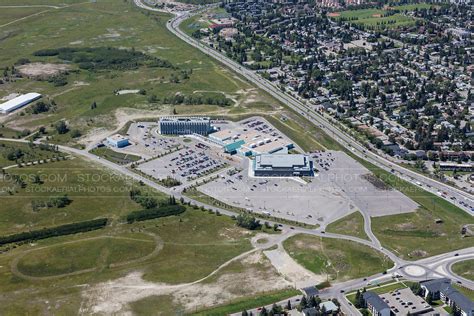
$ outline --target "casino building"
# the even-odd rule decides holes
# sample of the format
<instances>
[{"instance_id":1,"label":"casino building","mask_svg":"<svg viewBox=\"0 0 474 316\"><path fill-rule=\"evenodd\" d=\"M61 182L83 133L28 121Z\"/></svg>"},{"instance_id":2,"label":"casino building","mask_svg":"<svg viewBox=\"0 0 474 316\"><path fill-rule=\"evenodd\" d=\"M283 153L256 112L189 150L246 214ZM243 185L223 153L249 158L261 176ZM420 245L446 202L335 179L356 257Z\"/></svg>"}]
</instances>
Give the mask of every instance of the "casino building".
<instances>
[{"instance_id":1,"label":"casino building","mask_svg":"<svg viewBox=\"0 0 474 316\"><path fill-rule=\"evenodd\" d=\"M308 155L300 154L263 154L261 155L257 155L252 162L253 166L253 171L255 176L270 177L268 176L281 177L306 176L314 176L313 162Z\"/></svg>"}]
</instances>

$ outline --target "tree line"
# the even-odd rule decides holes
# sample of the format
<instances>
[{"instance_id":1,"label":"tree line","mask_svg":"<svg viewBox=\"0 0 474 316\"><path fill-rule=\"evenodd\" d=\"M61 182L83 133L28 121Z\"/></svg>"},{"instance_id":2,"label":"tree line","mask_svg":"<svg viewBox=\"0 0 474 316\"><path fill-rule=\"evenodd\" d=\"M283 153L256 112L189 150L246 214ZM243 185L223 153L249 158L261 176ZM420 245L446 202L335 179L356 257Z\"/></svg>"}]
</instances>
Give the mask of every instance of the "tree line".
<instances>
[{"instance_id":1,"label":"tree line","mask_svg":"<svg viewBox=\"0 0 474 316\"><path fill-rule=\"evenodd\" d=\"M120 49L111 47L75 48L64 47L64 48L45 49L34 52L34 56L43 57L50 57L55 56L62 60L73 62L79 65L79 68L87 70L95 71L112 69L119 70L125 70L136 69L140 66L158 67L169 68L173 68L173 65L168 61L157 58L132 49L133 50Z\"/></svg>"},{"instance_id":2,"label":"tree line","mask_svg":"<svg viewBox=\"0 0 474 316\"><path fill-rule=\"evenodd\" d=\"M107 225L108 220L106 217L97 219L73 223L58 226L49 228L45 228L38 230L29 231L0 237L0 245L3 245L11 243L19 243L31 242L37 240L60 236L69 235L78 233L91 231L103 228Z\"/></svg>"}]
</instances>

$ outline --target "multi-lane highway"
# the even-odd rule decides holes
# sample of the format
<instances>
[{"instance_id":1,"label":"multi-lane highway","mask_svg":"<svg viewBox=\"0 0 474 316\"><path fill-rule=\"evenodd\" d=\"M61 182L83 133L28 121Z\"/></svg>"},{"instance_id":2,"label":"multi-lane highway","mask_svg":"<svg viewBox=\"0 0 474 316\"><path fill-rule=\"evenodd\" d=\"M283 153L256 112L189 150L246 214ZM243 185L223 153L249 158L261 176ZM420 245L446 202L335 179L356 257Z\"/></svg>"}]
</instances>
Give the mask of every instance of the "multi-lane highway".
<instances>
[{"instance_id":1,"label":"multi-lane highway","mask_svg":"<svg viewBox=\"0 0 474 316\"><path fill-rule=\"evenodd\" d=\"M194 13L185 12L177 14L166 24L169 30L184 41L194 46L246 78L319 127L325 130L331 136L356 155L390 172L398 172L398 175L412 182L419 182L425 189L444 192L450 202L454 202L451 197L468 202L472 206L473 199L471 195L428 178L396 165L374 153L367 151L350 136L331 123L324 117L310 109L306 104L284 93L272 83L265 80L256 74L183 33L179 28L180 23ZM391 279L393 273L415 280L420 280L425 278L445 276L474 289L474 282L457 276L452 272L451 267L455 262L468 259L474 259L474 247L460 250L413 262L406 261L383 247L370 229L370 217L365 216L365 230L371 241L350 236L327 233L320 229L308 229L297 227L282 226L284 231L289 231L293 234L298 233L305 233L323 237L349 240L360 243L373 248L390 258L394 263L394 267L385 273L337 284L321 293L322 297L338 297L342 304L342 309L348 314L359 314L356 310L345 301L343 292L362 287L374 280L381 282ZM237 215L230 211L196 201L185 196L181 193L162 186L134 172L126 167L115 164L90 153L85 150L64 146L58 146L61 151L82 157L96 162L107 168L137 181L141 181L151 187L167 194L184 199L184 201L216 211L226 215ZM144 9L156 11L161 11L146 5L140 0L134 0L136 5ZM25 140L0 139L7 141L28 142ZM281 238L274 242L281 242ZM464 211L470 211L464 207Z\"/></svg>"},{"instance_id":2,"label":"multi-lane highway","mask_svg":"<svg viewBox=\"0 0 474 316\"><path fill-rule=\"evenodd\" d=\"M424 189L440 196L449 202L454 204L473 216L473 195L417 173L394 163L376 153L369 151L337 124L332 124L328 118L314 111L304 102L283 92L275 84L264 79L253 71L247 69L241 65L184 33L179 27L182 22L192 16L211 7L206 6L191 12L175 12L176 16L169 20L167 24L168 30L187 43L197 48L245 78L263 90L267 92L318 127L322 129L347 149L359 157L399 177L417 185ZM364 216L365 230L371 241L368 241L342 235L325 233L320 230L310 230L302 228L294 228L299 232L334 238L346 239L365 244L380 251L390 258L396 264L388 272L394 272L414 280L432 277L446 276L469 287L474 288L474 282L459 277L452 272L451 267L453 263L463 260L474 258L474 248L470 248L429 258L423 259L417 262L409 262L397 257L396 255L382 247L370 228L370 217ZM363 280L353 280L334 286L329 290L329 295L340 296L340 291L364 286L367 281ZM137 6L147 10L160 11L145 4L140 0L134 0ZM389 279L391 275L378 275L370 278ZM218 210L225 214L233 213L225 210ZM209 205L203 205L211 209L217 209ZM199 205L203 203L192 201ZM465 205L460 204L461 200Z\"/></svg>"},{"instance_id":3,"label":"multi-lane highway","mask_svg":"<svg viewBox=\"0 0 474 316\"><path fill-rule=\"evenodd\" d=\"M199 49L206 54L214 58L263 90L267 92L284 104L323 130L329 135L354 154L379 167L423 188L443 198L449 202L454 204L468 213L474 217L474 198L471 194L418 173L398 165L376 153L368 150L349 134L342 129L338 124L331 123L327 117L315 111L304 102L284 92L273 83L263 78L255 72L248 69L206 45L184 33L179 27L182 22L192 16L208 8L206 7L190 12L177 12L175 17L169 20L167 24L168 30L187 43ZM137 6L147 10L160 11L159 9L149 7L140 0L134 0Z\"/></svg>"}]
</instances>

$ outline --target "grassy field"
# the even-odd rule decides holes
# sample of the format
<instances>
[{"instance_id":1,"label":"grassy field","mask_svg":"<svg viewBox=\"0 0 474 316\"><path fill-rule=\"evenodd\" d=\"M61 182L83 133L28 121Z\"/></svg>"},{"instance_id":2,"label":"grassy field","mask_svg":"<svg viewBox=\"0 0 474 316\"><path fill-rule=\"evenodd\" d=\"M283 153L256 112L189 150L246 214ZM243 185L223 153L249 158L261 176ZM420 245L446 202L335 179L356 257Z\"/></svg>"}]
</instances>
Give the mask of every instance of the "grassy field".
<instances>
[{"instance_id":1,"label":"grassy field","mask_svg":"<svg viewBox=\"0 0 474 316\"><path fill-rule=\"evenodd\" d=\"M267 293L260 296L255 297L255 296L244 298L234 301L227 305L205 310L194 313L194 315L199 316L214 316L227 315L233 313L237 313L242 311L267 305L301 294L301 292L293 289L284 290L272 293Z\"/></svg>"},{"instance_id":2,"label":"grassy field","mask_svg":"<svg viewBox=\"0 0 474 316\"><path fill-rule=\"evenodd\" d=\"M47 226L53 226L71 222L91 219L109 214L113 218L118 218L132 211L140 209L140 206L129 199L129 191L133 185L122 177L95 166L88 162L77 158L70 160L55 162L28 167L7 169L7 175L1 182L3 188L2 197L2 205L0 215L0 230L5 234L26 230L35 229ZM71 201L70 205L60 208L56 207L33 209L32 203L36 201L47 201L54 197L63 196L65 193ZM14 181L14 174L24 181L24 187ZM162 193L152 193L159 198L166 198ZM35 181L37 176L41 182Z\"/></svg>"},{"instance_id":3,"label":"grassy field","mask_svg":"<svg viewBox=\"0 0 474 316\"><path fill-rule=\"evenodd\" d=\"M272 99L268 95L260 94L243 80L221 67L208 57L176 38L165 29L165 22L171 16L163 14L152 14L140 11L129 1L102 0L95 3L88 2L49 11L3 28L2 51L0 58L0 68L10 67L20 58L26 58L33 62L64 63L55 57L43 57L33 56L34 52L41 49L65 47L90 47L107 46L139 50L151 56L170 61L177 69L141 67L136 70L119 70L93 71L81 70L73 63L65 86L58 87L46 81L39 81L32 79L20 79L0 86L0 98L12 91L26 92L35 91L43 94L45 100L54 100L57 105L56 109L45 114L12 115L5 128L26 129L34 130L40 126L48 127L51 123L64 118L68 119L71 129L78 128L84 133L97 127L113 128L116 123L114 111L120 108L134 108L141 111L154 111L158 114L170 114L175 107L180 114L189 113L211 113L244 112L254 110L253 105L262 103L271 108ZM163 99L179 93L186 95L213 93L220 92L237 101L233 106L222 108L216 105L184 105L172 106L162 104ZM114 91L122 89L144 89L147 95L137 94L115 95ZM75 141L67 136L59 137L50 129L54 141L66 142ZM157 95L158 103L149 103L149 95ZM188 78L182 77L182 71L188 71ZM92 102L97 103L97 108L91 109Z\"/></svg>"},{"instance_id":4,"label":"grassy field","mask_svg":"<svg viewBox=\"0 0 474 316\"><path fill-rule=\"evenodd\" d=\"M224 262L251 248L249 239L253 234L235 226L234 221L227 217L210 214L206 212L189 210L180 215L132 224L114 224L101 230L80 234L41 240L34 244L21 246L0 255L0 314L5 315L32 314L77 314L80 306L84 306L81 283L92 285L121 277L135 271L143 271L145 280L175 284L197 280L206 276ZM156 235L163 247L159 253L143 261L139 260L149 253L155 245L149 235ZM46 278L33 281L20 276L11 269L12 262L18 260L18 270L28 276L42 276ZM48 277L95 267L94 271L64 277L47 279ZM120 267L111 265L124 262ZM166 305L162 308L166 315ZM153 304L153 298L147 299ZM167 304L171 304L169 300L164 300Z\"/></svg>"},{"instance_id":5,"label":"grassy field","mask_svg":"<svg viewBox=\"0 0 474 316\"><path fill-rule=\"evenodd\" d=\"M182 310L183 308L173 303L173 297L170 295L164 295L160 296L151 296L140 300L130 304L134 315L141 315L145 316L152 315L172 315L176 313L176 311Z\"/></svg>"},{"instance_id":6,"label":"grassy field","mask_svg":"<svg viewBox=\"0 0 474 316\"><path fill-rule=\"evenodd\" d=\"M379 253L372 249L353 242L300 234L290 238L283 243L286 250L296 261L309 270L317 274L328 274L331 280L336 280L340 281L352 279L375 274L384 271L394 265L389 260Z\"/></svg>"},{"instance_id":7,"label":"grassy field","mask_svg":"<svg viewBox=\"0 0 474 316\"><path fill-rule=\"evenodd\" d=\"M327 232L349 235L369 240L369 239L364 230L364 221L363 217L360 213L356 211L330 224L326 228Z\"/></svg>"},{"instance_id":8,"label":"grassy field","mask_svg":"<svg viewBox=\"0 0 474 316\"><path fill-rule=\"evenodd\" d=\"M0 6L4 6L27 5L39 5L60 6L64 6L73 4L77 4L81 3L88 2L88 0L0 0Z\"/></svg>"},{"instance_id":9,"label":"grassy field","mask_svg":"<svg viewBox=\"0 0 474 316\"><path fill-rule=\"evenodd\" d=\"M11 22L16 20L21 19L39 12L45 11L48 9L42 8L15 8L11 7L13 8L2 8L0 11L0 26Z\"/></svg>"},{"instance_id":10,"label":"grassy field","mask_svg":"<svg viewBox=\"0 0 474 316\"><path fill-rule=\"evenodd\" d=\"M141 157L135 155L122 153L118 152L106 147L102 147L100 148L96 148L90 151L94 154L104 158L112 162L119 164L127 164L133 162L135 162L141 159Z\"/></svg>"},{"instance_id":11,"label":"grassy field","mask_svg":"<svg viewBox=\"0 0 474 316\"><path fill-rule=\"evenodd\" d=\"M83 270L97 268L103 268L112 264L139 259L151 253L155 247L155 242L150 236L142 234L135 234L132 238L124 236L115 236L111 238L106 237L97 239L86 240L80 240L74 243L68 244L60 244L44 249L35 250L28 253L19 260L18 264L18 268L20 272L29 276L39 277L52 276L77 272Z\"/></svg>"},{"instance_id":12,"label":"grassy field","mask_svg":"<svg viewBox=\"0 0 474 316\"><path fill-rule=\"evenodd\" d=\"M389 12L388 8L384 9L363 9L349 10L338 12L332 15L335 19L347 21L347 22L361 25L372 28L396 28L404 26L410 26L415 25L416 20L412 17L402 13L423 9L428 9L434 5L423 3L418 4L412 4L389 7L390 11L394 11L395 13L388 16L384 16Z\"/></svg>"},{"instance_id":13,"label":"grassy field","mask_svg":"<svg viewBox=\"0 0 474 316\"><path fill-rule=\"evenodd\" d=\"M3 168L7 166L15 165L19 162L29 162L36 161L44 159L48 159L62 155L54 150L55 149L49 150L43 147L43 149L37 145L31 144L22 143L6 141L0 141L0 168Z\"/></svg>"},{"instance_id":14,"label":"grassy field","mask_svg":"<svg viewBox=\"0 0 474 316\"><path fill-rule=\"evenodd\" d=\"M343 11L339 13L341 15L337 18L347 21L351 23L362 25L366 27L377 28L396 28L402 26L411 26L415 24L415 19L411 17L401 14L397 13L389 16L384 16L387 12L383 10L377 9L362 9L356 10Z\"/></svg>"},{"instance_id":15,"label":"grassy field","mask_svg":"<svg viewBox=\"0 0 474 316\"><path fill-rule=\"evenodd\" d=\"M462 261L457 263L452 266L453 272L454 272L459 275L470 280L474 281L474 260L465 260L467 261Z\"/></svg>"}]
</instances>

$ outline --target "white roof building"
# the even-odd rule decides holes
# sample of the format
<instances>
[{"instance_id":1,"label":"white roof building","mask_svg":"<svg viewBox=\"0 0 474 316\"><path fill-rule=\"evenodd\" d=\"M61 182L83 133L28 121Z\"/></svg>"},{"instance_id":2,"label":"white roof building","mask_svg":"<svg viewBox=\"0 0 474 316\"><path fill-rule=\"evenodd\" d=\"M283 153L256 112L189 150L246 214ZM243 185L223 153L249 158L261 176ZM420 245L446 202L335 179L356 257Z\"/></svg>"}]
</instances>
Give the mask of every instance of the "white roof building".
<instances>
[{"instance_id":1,"label":"white roof building","mask_svg":"<svg viewBox=\"0 0 474 316\"><path fill-rule=\"evenodd\" d=\"M15 98L4 103L0 104L0 113L5 114L11 113L12 112L28 104L41 98L41 94L35 93L26 93L28 94L21 95Z\"/></svg>"}]
</instances>

